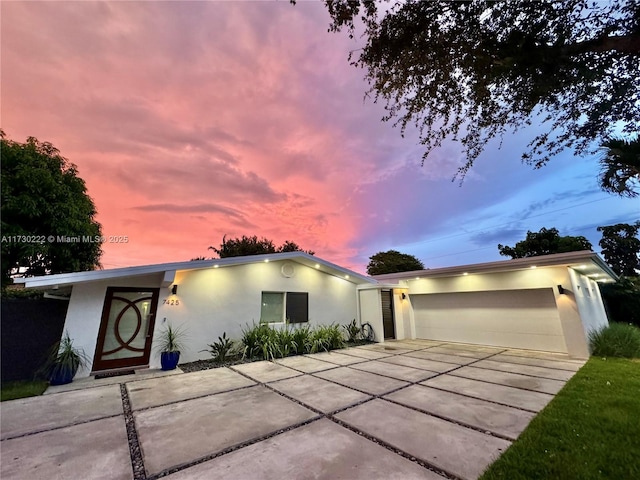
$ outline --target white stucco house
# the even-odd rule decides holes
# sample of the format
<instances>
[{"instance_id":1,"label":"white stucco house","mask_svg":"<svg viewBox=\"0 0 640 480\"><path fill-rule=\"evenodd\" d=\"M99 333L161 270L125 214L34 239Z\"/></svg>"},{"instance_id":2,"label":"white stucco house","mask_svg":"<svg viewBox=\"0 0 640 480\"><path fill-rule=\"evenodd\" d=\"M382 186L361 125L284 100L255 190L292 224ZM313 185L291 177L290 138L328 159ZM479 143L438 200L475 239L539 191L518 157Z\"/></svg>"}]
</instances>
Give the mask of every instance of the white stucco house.
<instances>
[{"instance_id":1,"label":"white stucco house","mask_svg":"<svg viewBox=\"0 0 640 480\"><path fill-rule=\"evenodd\" d=\"M608 323L597 282L617 280L616 275L596 253L586 251L368 277L303 252L295 252L153 265L15 279L26 287L45 290L48 296L69 302L64 329L92 360L91 369L78 372L78 377L115 370L159 366L159 353L154 350L154 338L168 324L183 327L187 333L187 348L182 352L181 363L210 357L205 348L225 332L230 338L240 338L244 326L262 321L271 323L346 324L355 318L359 323L370 322L376 334L376 340L419 338L566 353L576 357L588 357L588 332Z\"/></svg>"}]
</instances>

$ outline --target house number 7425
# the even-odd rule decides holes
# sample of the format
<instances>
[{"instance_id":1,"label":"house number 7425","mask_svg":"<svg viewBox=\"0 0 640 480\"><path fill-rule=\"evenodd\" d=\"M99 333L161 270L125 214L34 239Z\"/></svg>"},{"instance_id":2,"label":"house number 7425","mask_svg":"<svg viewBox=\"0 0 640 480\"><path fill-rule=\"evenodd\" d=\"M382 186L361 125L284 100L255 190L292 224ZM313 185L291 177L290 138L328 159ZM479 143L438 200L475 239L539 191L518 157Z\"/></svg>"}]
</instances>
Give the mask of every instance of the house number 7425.
<instances>
[{"instance_id":1,"label":"house number 7425","mask_svg":"<svg viewBox=\"0 0 640 480\"><path fill-rule=\"evenodd\" d=\"M163 300L163 305L174 306L176 306L180 304L180 301L177 299L168 299L168 298Z\"/></svg>"}]
</instances>

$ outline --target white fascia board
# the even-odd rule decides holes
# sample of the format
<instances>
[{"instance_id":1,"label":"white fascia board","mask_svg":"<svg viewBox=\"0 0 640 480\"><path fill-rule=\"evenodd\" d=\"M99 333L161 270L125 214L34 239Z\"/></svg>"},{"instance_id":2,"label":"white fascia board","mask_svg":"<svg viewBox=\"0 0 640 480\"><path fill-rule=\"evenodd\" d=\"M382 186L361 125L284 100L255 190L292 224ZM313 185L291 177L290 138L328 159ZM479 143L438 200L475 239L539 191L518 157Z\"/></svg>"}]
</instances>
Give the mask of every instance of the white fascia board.
<instances>
[{"instance_id":1,"label":"white fascia board","mask_svg":"<svg viewBox=\"0 0 640 480\"><path fill-rule=\"evenodd\" d=\"M105 270L99 270L32 277L25 277L13 279L15 284L24 284L25 288L33 288L70 285L80 283L151 274L165 272L163 283L176 272L211 268L215 266L221 267L275 261L290 260L313 268L318 263L322 271L355 284L372 283L378 283L373 279L304 252L285 252L279 253L196 261L179 262L151 265L129 267Z\"/></svg>"},{"instance_id":2,"label":"white fascia board","mask_svg":"<svg viewBox=\"0 0 640 480\"><path fill-rule=\"evenodd\" d=\"M379 281L388 281L408 279L419 277L423 278L460 276L465 273L470 274L493 273L523 270L533 267L563 266L572 267L585 263L594 264L605 274L615 280L618 278L615 274L597 254L591 251L578 251L540 256L475 264L438 268L373 276Z\"/></svg>"}]
</instances>

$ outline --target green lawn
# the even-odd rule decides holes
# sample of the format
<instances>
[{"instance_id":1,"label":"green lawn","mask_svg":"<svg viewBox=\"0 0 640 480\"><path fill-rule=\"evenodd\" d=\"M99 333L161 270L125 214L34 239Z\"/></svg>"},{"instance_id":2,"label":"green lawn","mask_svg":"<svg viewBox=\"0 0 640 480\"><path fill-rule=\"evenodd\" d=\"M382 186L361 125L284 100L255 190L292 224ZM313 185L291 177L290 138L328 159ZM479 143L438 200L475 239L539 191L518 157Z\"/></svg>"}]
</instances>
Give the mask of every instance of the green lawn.
<instances>
[{"instance_id":1,"label":"green lawn","mask_svg":"<svg viewBox=\"0 0 640 480\"><path fill-rule=\"evenodd\" d=\"M599 479L624 480L640 479L640 360L592 357L552 401L532 422L505 454L486 470L480 480L507 479L511 480L526 479L578 479L582 480Z\"/></svg>"},{"instance_id":2,"label":"green lawn","mask_svg":"<svg viewBox=\"0 0 640 480\"><path fill-rule=\"evenodd\" d=\"M48 385L48 382L35 380L37 381L19 381L2 383L0 390L0 401L11 400L21 398L41 395L46 389Z\"/></svg>"}]
</instances>

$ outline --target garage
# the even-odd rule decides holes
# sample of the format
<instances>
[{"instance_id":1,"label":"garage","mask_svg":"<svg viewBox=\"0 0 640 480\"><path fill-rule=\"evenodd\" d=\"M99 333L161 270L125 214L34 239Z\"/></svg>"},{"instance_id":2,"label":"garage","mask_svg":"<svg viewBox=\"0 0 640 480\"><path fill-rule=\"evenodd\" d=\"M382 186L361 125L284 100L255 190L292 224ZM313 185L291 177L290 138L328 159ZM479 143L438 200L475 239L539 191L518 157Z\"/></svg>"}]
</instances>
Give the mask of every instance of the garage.
<instances>
[{"instance_id":1,"label":"garage","mask_svg":"<svg viewBox=\"0 0 640 480\"><path fill-rule=\"evenodd\" d=\"M416 338L549 351L567 353L567 348L553 289L548 288L529 289L418 294L411 294L410 298L414 313Z\"/></svg>"}]
</instances>

